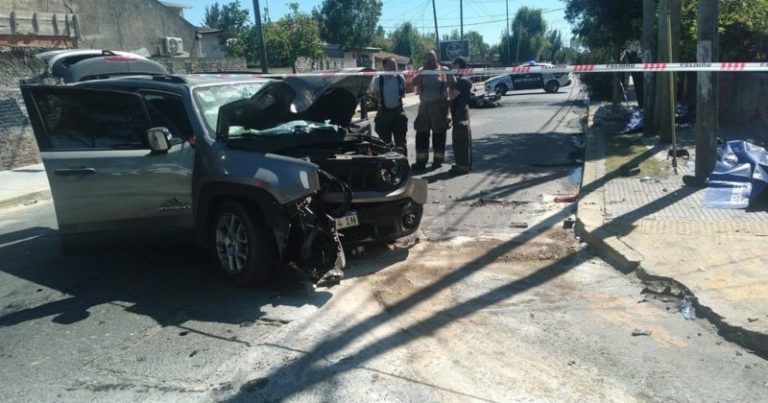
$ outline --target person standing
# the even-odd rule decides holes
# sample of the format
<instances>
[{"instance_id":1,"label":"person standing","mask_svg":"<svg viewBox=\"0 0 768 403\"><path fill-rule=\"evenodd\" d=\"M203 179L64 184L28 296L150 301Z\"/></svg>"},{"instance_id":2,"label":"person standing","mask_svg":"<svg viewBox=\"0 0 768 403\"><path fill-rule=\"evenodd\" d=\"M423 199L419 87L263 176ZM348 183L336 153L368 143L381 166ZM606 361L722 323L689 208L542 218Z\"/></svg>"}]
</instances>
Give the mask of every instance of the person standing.
<instances>
[{"instance_id":1,"label":"person standing","mask_svg":"<svg viewBox=\"0 0 768 403\"><path fill-rule=\"evenodd\" d=\"M406 86L405 77L401 74L390 74L377 74L372 81L369 90L374 97L378 98L378 110L374 120L376 134L385 142L391 144L394 137L394 144L407 155L406 137L408 120L404 112L402 99L405 94ZM383 59L384 72L396 72L396 66L394 58Z\"/></svg>"},{"instance_id":2,"label":"person standing","mask_svg":"<svg viewBox=\"0 0 768 403\"><path fill-rule=\"evenodd\" d=\"M446 74L438 64L436 52L433 50L425 54L424 66L417 72L412 83L419 89L420 103L417 116L414 122L414 128L416 132L416 162L413 166L413 170L424 170L429 159L430 131L432 140L432 147L434 152L432 170L441 167L444 160L447 128L448 128L448 90L451 86L452 77Z\"/></svg>"},{"instance_id":3,"label":"person standing","mask_svg":"<svg viewBox=\"0 0 768 403\"><path fill-rule=\"evenodd\" d=\"M472 144L469 113L469 104L471 96L472 82L468 77L459 75L455 85L450 91L451 113L453 122L452 137L452 144L455 163L451 169L451 173L462 174L470 173L472 160L471 142ZM467 63L462 57L458 57L452 62L452 70L467 69Z\"/></svg>"}]
</instances>

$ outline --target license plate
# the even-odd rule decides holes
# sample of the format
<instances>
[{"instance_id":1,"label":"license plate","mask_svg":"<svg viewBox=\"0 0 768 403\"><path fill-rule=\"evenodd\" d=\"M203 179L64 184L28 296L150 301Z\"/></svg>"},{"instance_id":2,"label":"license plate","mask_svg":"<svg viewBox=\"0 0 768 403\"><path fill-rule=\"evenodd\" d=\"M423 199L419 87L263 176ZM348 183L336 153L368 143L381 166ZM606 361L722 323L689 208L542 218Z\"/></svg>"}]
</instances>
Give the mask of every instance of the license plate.
<instances>
[{"instance_id":1,"label":"license plate","mask_svg":"<svg viewBox=\"0 0 768 403\"><path fill-rule=\"evenodd\" d=\"M349 212L344 216L336 219L336 226L337 230L358 226L359 224L357 213L353 211L354 212Z\"/></svg>"}]
</instances>

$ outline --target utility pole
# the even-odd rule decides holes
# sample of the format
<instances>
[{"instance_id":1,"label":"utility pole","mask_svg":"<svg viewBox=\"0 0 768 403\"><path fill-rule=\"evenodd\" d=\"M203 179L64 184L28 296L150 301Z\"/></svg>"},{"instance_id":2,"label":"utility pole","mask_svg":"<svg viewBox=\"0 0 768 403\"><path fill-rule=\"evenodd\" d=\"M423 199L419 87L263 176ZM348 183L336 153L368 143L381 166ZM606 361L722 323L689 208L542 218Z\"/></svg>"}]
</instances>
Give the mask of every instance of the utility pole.
<instances>
[{"instance_id":1,"label":"utility pole","mask_svg":"<svg viewBox=\"0 0 768 403\"><path fill-rule=\"evenodd\" d=\"M437 16L436 11L435 0L432 0L433 10L434 24L435 28L436 44L436 49L435 47L436 52L440 52L439 45L440 41L438 29ZM439 59L441 55L438 55L438 59Z\"/></svg>"},{"instance_id":2,"label":"utility pole","mask_svg":"<svg viewBox=\"0 0 768 403\"><path fill-rule=\"evenodd\" d=\"M653 63L654 59L653 55L655 46L654 33L653 29L656 12L656 0L643 0L643 20L642 37L643 63ZM651 72L644 72L644 108L645 122L643 134L646 138L657 135L657 128L656 117L654 113L654 85L656 76Z\"/></svg>"},{"instance_id":3,"label":"utility pole","mask_svg":"<svg viewBox=\"0 0 768 403\"><path fill-rule=\"evenodd\" d=\"M697 134L695 168L695 181L699 185L703 185L708 175L714 167L716 156L716 136L718 132L718 118L719 114L718 107L719 98L717 73L700 71L697 78L697 113L696 128ZM718 62L719 58L718 29L719 9L719 0L699 0L697 14L698 39L697 52L697 62L702 63Z\"/></svg>"},{"instance_id":4,"label":"utility pole","mask_svg":"<svg viewBox=\"0 0 768 403\"><path fill-rule=\"evenodd\" d=\"M254 12L256 28L257 39L259 44L260 50L261 67L262 73L268 73L268 65L266 49L264 38L259 1L260 0L253 0Z\"/></svg>"},{"instance_id":5,"label":"utility pole","mask_svg":"<svg viewBox=\"0 0 768 403\"><path fill-rule=\"evenodd\" d=\"M511 59L511 41L510 32L509 11L509 0L507 0L506 3L506 23L507 45L507 50L508 58Z\"/></svg>"},{"instance_id":6,"label":"utility pole","mask_svg":"<svg viewBox=\"0 0 768 403\"><path fill-rule=\"evenodd\" d=\"M674 127L674 114L669 115L670 110L674 110L673 93L671 93L668 84L668 80L670 73L667 72L657 73L655 112L657 119L660 141L663 144L670 144L672 134L669 130L670 126ZM669 0L660 0L658 14L658 61L664 63L670 62L670 55L671 49L669 49L671 41L668 35L670 35L669 18L667 18L670 12L670 4Z\"/></svg>"},{"instance_id":7,"label":"utility pole","mask_svg":"<svg viewBox=\"0 0 768 403\"><path fill-rule=\"evenodd\" d=\"M669 89L670 99L669 112L671 119L667 122L669 125L669 133L671 138L672 148L672 165L675 176L678 174L677 153L677 145L675 121L675 91L674 74L671 73L667 73L667 85ZM672 12L670 9L666 16L667 21L668 59L673 60L672 30L671 28L672 24L671 20Z\"/></svg>"},{"instance_id":8,"label":"utility pole","mask_svg":"<svg viewBox=\"0 0 768 403\"><path fill-rule=\"evenodd\" d=\"M460 0L460 39L462 40L464 39L463 22L463 0Z\"/></svg>"}]
</instances>

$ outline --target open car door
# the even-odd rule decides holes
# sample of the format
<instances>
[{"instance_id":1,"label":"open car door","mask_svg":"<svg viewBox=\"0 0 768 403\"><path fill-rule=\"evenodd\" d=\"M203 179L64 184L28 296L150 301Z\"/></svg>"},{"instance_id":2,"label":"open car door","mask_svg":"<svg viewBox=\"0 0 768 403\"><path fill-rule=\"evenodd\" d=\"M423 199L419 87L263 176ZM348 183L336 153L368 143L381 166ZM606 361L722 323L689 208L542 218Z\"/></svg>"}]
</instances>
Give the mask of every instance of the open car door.
<instances>
[{"instance_id":1,"label":"open car door","mask_svg":"<svg viewBox=\"0 0 768 403\"><path fill-rule=\"evenodd\" d=\"M92 233L159 230L191 225L191 183L194 152L189 143L169 138L170 147L163 153L151 152L146 133L149 128L160 126L153 120L144 98L138 94L120 91L56 86L23 86L22 91L49 181L54 202L60 233L64 239L78 240L77 236Z\"/></svg>"}]
</instances>

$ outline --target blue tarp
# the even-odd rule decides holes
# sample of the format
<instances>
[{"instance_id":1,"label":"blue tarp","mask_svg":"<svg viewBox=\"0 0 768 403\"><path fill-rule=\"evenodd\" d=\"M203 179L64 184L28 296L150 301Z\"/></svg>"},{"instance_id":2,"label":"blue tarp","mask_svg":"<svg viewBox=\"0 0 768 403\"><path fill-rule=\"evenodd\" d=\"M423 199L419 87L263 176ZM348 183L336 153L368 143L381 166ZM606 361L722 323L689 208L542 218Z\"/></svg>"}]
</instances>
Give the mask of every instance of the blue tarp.
<instances>
[{"instance_id":1,"label":"blue tarp","mask_svg":"<svg viewBox=\"0 0 768 403\"><path fill-rule=\"evenodd\" d=\"M724 143L718 151L718 156L714 170L710 175L707 182L707 187L701 207L708 208L741 209L747 208L768 186L768 154L764 148L741 140L735 140Z\"/></svg>"}]
</instances>

